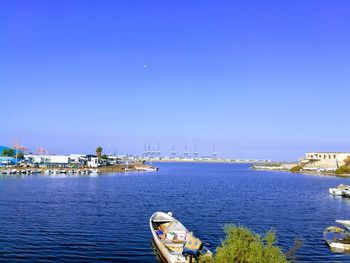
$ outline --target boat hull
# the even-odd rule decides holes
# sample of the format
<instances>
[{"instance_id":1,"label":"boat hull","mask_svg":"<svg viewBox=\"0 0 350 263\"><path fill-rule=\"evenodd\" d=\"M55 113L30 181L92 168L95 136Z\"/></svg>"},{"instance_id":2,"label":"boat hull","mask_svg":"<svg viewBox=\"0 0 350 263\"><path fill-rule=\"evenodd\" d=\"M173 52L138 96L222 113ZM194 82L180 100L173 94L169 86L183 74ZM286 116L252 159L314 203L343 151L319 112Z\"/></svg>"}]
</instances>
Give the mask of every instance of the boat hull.
<instances>
[{"instance_id":1,"label":"boat hull","mask_svg":"<svg viewBox=\"0 0 350 263\"><path fill-rule=\"evenodd\" d=\"M329 191L330 194L335 195L342 196L344 195L343 190L335 188L330 188Z\"/></svg>"},{"instance_id":2,"label":"boat hull","mask_svg":"<svg viewBox=\"0 0 350 263\"><path fill-rule=\"evenodd\" d=\"M150 219L150 223L149 221L151 231L152 233L154 243L156 247L161 254L162 257L169 263L185 263L187 262L184 256L180 255L174 255L169 252L169 251L161 241L155 231L153 227L153 223L152 219L154 218L157 213L163 213L161 214L165 217L169 217L169 221L171 218L168 214L160 212L156 212Z\"/></svg>"},{"instance_id":3,"label":"boat hull","mask_svg":"<svg viewBox=\"0 0 350 263\"><path fill-rule=\"evenodd\" d=\"M329 246L333 251L340 252L349 252L350 250L350 244L346 244L335 242L331 243L330 242Z\"/></svg>"}]
</instances>

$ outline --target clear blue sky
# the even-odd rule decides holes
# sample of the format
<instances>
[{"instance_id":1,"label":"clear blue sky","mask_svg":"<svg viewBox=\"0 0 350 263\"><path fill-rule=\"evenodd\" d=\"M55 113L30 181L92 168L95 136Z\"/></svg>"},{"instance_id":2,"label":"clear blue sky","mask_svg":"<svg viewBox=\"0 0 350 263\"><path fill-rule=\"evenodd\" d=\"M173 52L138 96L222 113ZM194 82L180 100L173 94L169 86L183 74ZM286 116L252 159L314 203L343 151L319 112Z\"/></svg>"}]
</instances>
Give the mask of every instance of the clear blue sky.
<instances>
[{"instance_id":1,"label":"clear blue sky","mask_svg":"<svg viewBox=\"0 0 350 263\"><path fill-rule=\"evenodd\" d=\"M213 144L220 156L295 160L307 151L319 150L332 151L350 151L348 112L350 107L350 1L309 1L301 0L279 1L97 1L30 1L0 0L0 94L1 102L0 145L11 145L20 128L21 143L33 149L38 144L53 153L92 152L99 144L107 151L141 153L145 143L159 144L164 153L169 152L173 141L178 152L183 151L185 142L191 152L195 141L200 154L210 154Z\"/></svg>"}]
</instances>

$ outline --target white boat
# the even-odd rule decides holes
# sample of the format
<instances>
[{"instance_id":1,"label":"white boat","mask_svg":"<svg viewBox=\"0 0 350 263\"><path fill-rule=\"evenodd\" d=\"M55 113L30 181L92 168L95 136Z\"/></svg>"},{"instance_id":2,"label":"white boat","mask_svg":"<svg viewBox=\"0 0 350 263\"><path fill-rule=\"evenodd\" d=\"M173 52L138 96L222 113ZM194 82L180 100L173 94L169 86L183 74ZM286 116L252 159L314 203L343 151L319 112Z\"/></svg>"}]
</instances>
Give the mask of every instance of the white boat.
<instances>
[{"instance_id":1,"label":"white boat","mask_svg":"<svg viewBox=\"0 0 350 263\"><path fill-rule=\"evenodd\" d=\"M142 170L146 172L153 172L158 171L158 168L157 168L153 166L148 166L150 167L143 167Z\"/></svg>"},{"instance_id":2,"label":"white boat","mask_svg":"<svg viewBox=\"0 0 350 263\"><path fill-rule=\"evenodd\" d=\"M344 196L348 194L350 194L350 187L346 185L341 184L339 185L335 188L329 188L329 193L335 195Z\"/></svg>"},{"instance_id":3,"label":"white boat","mask_svg":"<svg viewBox=\"0 0 350 263\"><path fill-rule=\"evenodd\" d=\"M135 166L135 169L140 172L155 172L159 170L159 168L149 165L150 166L146 165L141 165L143 166Z\"/></svg>"},{"instance_id":4,"label":"white boat","mask_svg":"<svg viewBox=\"0 0 350 263\"><path fill-rule=\"evenodd\" d=\"M343 196L350 197L350 188L348 185L346 188L342 190Z\"/></svg>"},{"instance_id":5,"label":"white boat","mask_svg":"<svg viewBox=\"0 0 350 263\"><path fill-rule=\"evenodd\" d=\"M172 216L172 213L156 212L151 216L149 221L150 227L153 237L154 243L164 259L169 263L184 263L188 262L193 258L197 258L201 256L212 256L212 252L211 252L204 246L200 240L194 237L192 233L187 230L179 221Z\"/></svg>"},{"instance_id":6,"label":"white boat","mask_svg":"<svg viewBox=\"0 0 350 263\"><path fill-rule=\"evenodd\" d=\"M337 195L342 196L343 194L343 190L336 188L329 188L329 193L333 195Z\"/></svg>"}]
</instances>

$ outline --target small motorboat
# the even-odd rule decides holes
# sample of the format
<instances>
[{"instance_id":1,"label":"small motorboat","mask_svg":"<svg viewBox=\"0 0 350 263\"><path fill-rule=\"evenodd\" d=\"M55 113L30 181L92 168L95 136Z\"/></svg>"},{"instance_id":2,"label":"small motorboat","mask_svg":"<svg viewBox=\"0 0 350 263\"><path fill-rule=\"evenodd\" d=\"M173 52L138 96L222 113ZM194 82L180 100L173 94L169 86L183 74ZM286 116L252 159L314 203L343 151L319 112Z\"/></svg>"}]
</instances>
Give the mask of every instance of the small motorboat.
<instances>
[{"instance_id":1,"label":"small motorboat","mask_svg":"<svg viewBox=\"0 0 350 263\"><path fill-rule=\"evenodd\" d=\"M143 166L142 171L147 172L154 172L159 170L159 168L152 166L148 166L150 167L144 167Z\"/></svg>"},{"instance_id":2,"label":"small motorboat","mask_svg":"<svg viewBox=\"0 0 350 263\"><path fill-rule=\"evenodd\" d=\"M344 221L346 221L346 225L345 226L347 229L337 226L330 226L325 229L323 233L325 241L331 249L337 252L350 252L350 232L347 230L349 225L350 221L346 220L338 220L335 222L339 223L343 225Z\"/></svg>"},{"instance_id":3,"label":"small motorboat","mask_svg":"<svg viewBox=\"0 0 350 263\"><path fill-rule=\"evenodd\" d=\"M350 195L350 187L346 185L341 184L339 185L335 188L329 188L329 193L333 195L344 196L349 193Z\"/></svg>"},{"instance_id":4,"label":"small motorboat","mask_svg":"<svg viewBox=\"0 0 350 263\"><path fill-rule=\"evenodd\" d=\"M134 167L137 171L142 172L155 172L159 170L160 169L151 165L139 165Z\"/></svg>"},{"instance_id":5,"label":"small motorboat","mask_svg":"<svg viewBox=\"0 0 350 263\"><path fill-rule=\"evenodd\" d=\"M153 236L154 243L156 247L159 251L166 262L171 263L181 263L192 262L192 259L197 259L203 256L212 256L212 252L205 247L202 242L198 238L194 237L192 233L187 230L178 220L173 217L171 212L167 213L161 212L155 212L151 217L149 222L151 231Z\"/></svg>"}]
</instances>

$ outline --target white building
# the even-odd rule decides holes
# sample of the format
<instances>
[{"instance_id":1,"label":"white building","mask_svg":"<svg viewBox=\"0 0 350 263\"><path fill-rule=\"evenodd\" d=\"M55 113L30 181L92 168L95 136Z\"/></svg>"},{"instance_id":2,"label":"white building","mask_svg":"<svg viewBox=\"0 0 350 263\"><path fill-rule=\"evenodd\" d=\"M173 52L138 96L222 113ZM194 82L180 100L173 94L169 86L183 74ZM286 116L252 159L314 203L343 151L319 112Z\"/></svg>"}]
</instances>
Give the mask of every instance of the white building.
<instances>
[{"instance_id":1,"label":"white building","mask_svg":"<svg viewBox=\"0 0 350 263\"><path fill-rule=\"evenodd\" d=\"M70 163L73 164L78 164L82 165L86 164L88 160L88 156L83 154L70 154L69 157Z\"/></svg>"},{"instance_id":2,"label":"white building","mask_svg":"<svg viewBox=\"0 0 350 263\"><path fill-rule=\"evenodd\" d=\"M345 158L346 160L350 156L350 152L310 152L306 153L305 158L301 158L299 164L304 167L302 168L305 170L334 170L341 166L345 164Z\"/></svg>"},{"instance_id":3,"label":"white building","mask_svg":"<svg viewBox=\"0 0 350 263\"><path fill-rule=\"evenodd\" d=\"M128 155L113 155L107 156L107 159L100 159L94 155L75 154L65 155L50 155L30 154L26 154L24 157L26 162L32 164L48 166L65 166L70 164L79 165L86 165L89 167L96 167L106 165L113 165L123 163L129 163Z\"/></svg>"},{"instance_id":4,"label":"white building","mask_svg":"<svg viewBox=\"0 0 350 263\"><path fill-rule=\"evenodd\" d=\"M40 155L32 154L28 154L24 156L24 158L27 162L40 165L65 165L69 164L70 160L69 156L65 155Z\"/></svg>"},{"instance_id":5,"label":"white building","mask_svg":"<svg viewBox=\"0 0 350 263\"><path fill-rule=\"evenodd\" d=\"M99 161L98 157L96 157L90 156L88 161L87 162L87 166L89 167L93 167L95 168L99 166Z\"/></svg>"}]
</instances>

